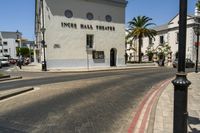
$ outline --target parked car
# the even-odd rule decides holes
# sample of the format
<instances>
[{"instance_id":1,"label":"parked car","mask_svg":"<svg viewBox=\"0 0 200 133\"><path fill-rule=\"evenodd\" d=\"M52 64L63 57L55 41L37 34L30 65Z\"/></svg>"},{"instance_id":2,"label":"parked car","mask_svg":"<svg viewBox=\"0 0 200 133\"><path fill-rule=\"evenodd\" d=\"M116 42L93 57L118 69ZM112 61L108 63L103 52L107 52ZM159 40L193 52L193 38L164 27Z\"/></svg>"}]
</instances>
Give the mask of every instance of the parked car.
<instances>
[{"instance_id":1,"label":"parked car","mask_svg":"<svg viewBox=\"0 0 200 133\"><path fill-rule=\"evenodd\" d=\"M186 66L186 68L194 68L195 65L194 61L193 63L191 59L187 59L185 60ZM176 68L178 67L178 59L175 59L173 63L173 67Z\"/></svg>"},{"instance_id":2,"label":"parked car","mask_svg":"<svg viewBox=\"0 0 200 133\"><path fill-rule=\"evenodd\" d=\"M9 61L7 59L3 59L1 60L2 66L9 66Z\"/></svg>"},{"instance_id":3,"label":"parked car","mask_svg":"<svg viewBox=\"0 0 200 133\"><path fill-rule=\"evenodd\" d=\"M11 59L13 58L9 59L9 63L14 65L15 63L16 65L17 59Z\"/></svg>"},{"instance_id":4,"label":"parked car","mask_svg":"<svg viewBox=\"0 0 200 133\"><path fill-rule=\"evenodd\" d=\"M9 66L9 62L7 57L0 57L1 62L2 66Z\"/></svg>"}]
</instances>

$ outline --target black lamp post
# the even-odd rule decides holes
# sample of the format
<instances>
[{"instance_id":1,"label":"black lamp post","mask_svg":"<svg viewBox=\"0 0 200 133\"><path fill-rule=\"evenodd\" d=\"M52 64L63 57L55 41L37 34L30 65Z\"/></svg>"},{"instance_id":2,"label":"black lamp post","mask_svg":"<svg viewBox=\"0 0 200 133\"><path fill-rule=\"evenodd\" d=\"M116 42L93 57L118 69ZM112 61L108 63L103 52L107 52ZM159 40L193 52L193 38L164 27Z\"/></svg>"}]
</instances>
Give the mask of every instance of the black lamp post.
<instances>
[{"instance_id":1,"label":"black lamp post","mask_svg":"<svg viewBox=\"0 0 200 133\"><path fill-rule=\"evenodd\" d=\"M199 37L200 33L199 29L200 31L199 27L200 29L199 24L199 20L200 18L199 17L195 17L195 23L196 21L194 28L193 26L194 31L197 36L197 43L195 43L196 49L196 61L195 72L198 73L198 62L199 48Z\"/></svg>"},{"instance_id":2,"label":"black lamp post","mask_svg":"<svg viewBox=\"0 0 200 133\"><path fill-rule=\"evenodd\" d=\"M180 0L180 4L179 21L179 41L178 52L179 50L178 59L178 71L176 75L176 80L175 78L172 82L174 86L174 118L173 129L173 133L186 133L188 132L187 127L188 129L188 121L187 102L188 92L188 88L191 83L187 78L187 74L185 72L185 64L186 46L186 38L187 12L187 0Z\"/></svg>"},{"instance_id":3,"label":"black lamp post","mask_svg":"<svg viewBox=\"0 0 200 133\"><path fill-rule=\"evenodd\" d=\"M0 36L0 46L2 46L2 50L1 48L2 52L2 56L4 56L3 51L4 53L3 49L4 51L3 47L2 38Z\"/></svg>"},{"instance_id":4,"label":"black lamp post","mask_svg":"<svg viewBox=\"0 0 200 133\"><path fill-rule=\"evenodd\" d=\"M42 21L43 25L41 29L42 35L43 35L43 39L41 43L42 43L44 57L44 61L42 63L42 71L47 71L46 57L45 51L46 53L45 49L46 45L45 44L45 29L46 31L45 27L44 16L44 5L43 0L41 0L42 7L41 5L42 9Z\"/></svg>"},{"instance_id":5,"label":"black lamp post","mask_svg":"<svg viewBox=\"0 0 200 133\"><path fill-rule=\"evenodd\" d=\"M17 30L16 32L17 38L16 42L18 43L18 65L21 70L22 66L21 61L22 63L21 58L21 41L20 32Z\"/></svg>"},{"instance_id":6,"label":"black lamp post","mask_svg":"<svg viewBox=\"0 0 200 133\"><path fill-rule=\"evenodd\" d=\"M43 55L44 53L43 57L44 55L44 61L42 63L42 71L47 71L46 59L46 55L45 52L46 54L45 47L46 47L45 44L45 28L42 28L41 31L43 35L43 40L41 41L43 49Z\"/></svg>"}]
</instances>

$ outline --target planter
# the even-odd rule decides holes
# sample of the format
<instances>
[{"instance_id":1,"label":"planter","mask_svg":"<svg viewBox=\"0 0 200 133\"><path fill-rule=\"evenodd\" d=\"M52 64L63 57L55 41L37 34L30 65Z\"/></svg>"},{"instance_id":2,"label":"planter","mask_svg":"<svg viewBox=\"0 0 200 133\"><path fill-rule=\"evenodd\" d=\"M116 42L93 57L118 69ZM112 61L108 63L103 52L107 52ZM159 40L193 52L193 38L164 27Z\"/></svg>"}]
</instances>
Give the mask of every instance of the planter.
<instances>
[{"instance_id":1,"label":"planter","mask_svg":"<svg viewBox=\"0 0 200 133\"><path fill-rule=\"evenodd\" d=\"M6 78L10 78L10 75L2 75L4 76L0 76L0 79Z\"/></svg>"}]
</instances>

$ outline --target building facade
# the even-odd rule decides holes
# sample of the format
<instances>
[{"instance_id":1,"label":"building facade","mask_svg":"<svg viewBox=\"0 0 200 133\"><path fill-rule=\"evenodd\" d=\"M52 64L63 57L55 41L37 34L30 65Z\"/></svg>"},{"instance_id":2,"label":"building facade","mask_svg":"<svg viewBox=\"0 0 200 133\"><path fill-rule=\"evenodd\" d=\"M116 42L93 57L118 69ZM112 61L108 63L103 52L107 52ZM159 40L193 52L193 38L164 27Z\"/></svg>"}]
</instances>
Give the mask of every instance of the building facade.
<instances>
[{"instance_id":1,"label":"building facade","mask_svg":"<svg viewBox=\"0 0 200 133\"><path fill-rule=\"evenodd\" d=\"M156 52L160 52L158 50L159 47L163 47L167 44L170 48L171 54L172 61L173 60L176 58L177 58L178 52L178 48L179 40L178 42L179 30L179 25L178 23L179 19L179 15L176 15L173 19L166 24L161 26L160 26L153 28L157 31L157 35L155 36L155 40L153 39L145 38L144 40L143 51L145 54L145 49L146 51L147 47L152 47ZM188 58L194 61L195 61L196 57L196 48L195 46L196 36L194 32L193 28L195 24L194 17L194 15L188 15L187 18L187 24L186 49L186 58Z\"/></svg>"},{"instance_id":2,"label":"building facade","mask_svg":"<svg viewBox=\"0 0 200 133\"><path fill-rule=\"evenodd\" d=\"M16 48L20 46L19 45L16 41L17 37L17 33L15 32L7 32L3 31L1 32L0 33L1 44L0 49L0 54L1 58L3 56L15 59L19 58L17 56ZM21 32L20 35L21 37Z\"/></svg>"},{"instance_id":3,"label":"building facade","mask_svg":"<svg viewBox=\"0 0 200 133\"><path fill-rule=\"evenodd\" d=\"M47 63L47 69L62 68L92 68L97 67L120 66L124 66L125 64L125 21L125 9L127 2L124 0L58 0L36 0L35 25L36 43L41 49L39 53L41 57L41 61L43 61L45 55ZM41 48L44 46L41 42L45 43L45 48Z\"/></svg>"},{"instance_id":4,"label":"building facade","mask_svg":"<svg viewBox=\"0 0 200 133\"><path fill-rule=\"evenodd\" d=\"M172 61L176 59L178 55L178 48L179 40L178 42L179 29L179 25L178 23L179 19L179 15L176 15L175 17L166 24L154 27L153 29L157 31L157 34L154 39L146 37L147 38L143 38L142 52L144 56L143 57L144 60L147 60L147 53L150 51L154 54L153 57L152 61L157 61L160 59L159 55L160 53L164 53L165 63L172 63ZM196 58L196 47L195 45L197 36L196 38L196 36L193 28L195 24L194 17L196 16L192 15L188 15L187 18L187 31L186 54L186 58L188 58L195 62ZM135 41L133 46L139 46L138 45L138 41ZM136 47L134 53L137 57L137 47ZM132 60L134 60L134 57L132 57Z\"/></svg>"}]
</instances>

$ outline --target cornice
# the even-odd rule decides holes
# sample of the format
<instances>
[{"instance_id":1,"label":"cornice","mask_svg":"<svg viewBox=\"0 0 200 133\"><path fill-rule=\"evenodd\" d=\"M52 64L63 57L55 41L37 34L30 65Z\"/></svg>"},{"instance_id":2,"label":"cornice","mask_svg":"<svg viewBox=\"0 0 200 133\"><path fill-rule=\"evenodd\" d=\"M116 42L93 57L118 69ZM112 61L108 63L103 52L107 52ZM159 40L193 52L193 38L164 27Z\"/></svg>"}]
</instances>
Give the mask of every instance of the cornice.
<instances>
[{"instance_id":1,"label":"cornice","mask_svg":"<svg viewBox=\"0 0 200 133\"><path fill-rule=\"evenodd\" d=\"M128 3L128 1L124 0L86 0L84 1L93 2L105 4L112 4L118 6L126 7Z\"/></svg>"}]
</instances>

